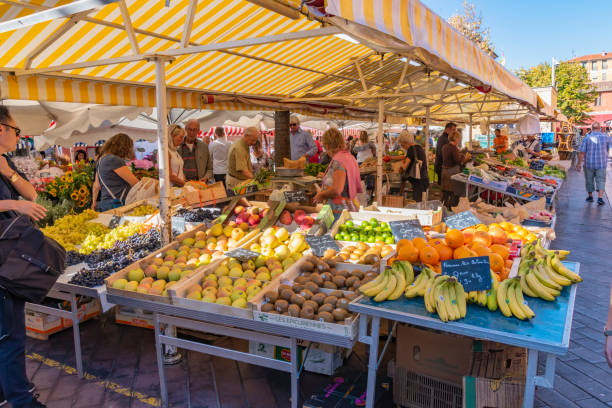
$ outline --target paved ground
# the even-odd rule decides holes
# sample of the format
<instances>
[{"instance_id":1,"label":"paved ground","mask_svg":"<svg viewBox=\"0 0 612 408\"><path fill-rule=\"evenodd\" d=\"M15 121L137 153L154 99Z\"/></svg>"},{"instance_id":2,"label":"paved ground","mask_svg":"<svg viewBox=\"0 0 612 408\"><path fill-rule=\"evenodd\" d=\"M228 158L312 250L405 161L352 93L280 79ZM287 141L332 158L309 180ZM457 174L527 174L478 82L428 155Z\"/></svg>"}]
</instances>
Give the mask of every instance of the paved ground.
<instances>
[{"instance_id":1,"label":"paved ground","mask_svg":"<svg viewBox=\"0 0 612 408\"><path fill-rule=\"evenodd\" d=\"M572 249L571 259L581 262L585 282L579 286L569 353L557 361L557 371L554 390L537 389L536 406L553 408L576 407L612 407L612 370L607 366L602 352L604 339L602 329L606 317L611 279L610 243L612 239L612 214L609 205L599 208L593 204L585 204L582 176L573 172L559 196L557 235L552 247ZM28 340L28 373L38 388L42 400L51 408L76 407L122 407L139 408L159 405L159 388L152 331L116 325L111 314L82 324L82 339L87 379L78 379L73 369L75 365L71 330L56 334L48 341ZM187 361L167 369L171 407L257 407L268 408L289 406L289 380L287 374L218 358L189 353ZM328 383L329 377L307 373L301 381L301 390L306 394L312 393ZM365 348L358 346L347 362L349 376L365 370ZM246 350L246 342L236 341L234 346ZM227 344L230 339L220 338L215 344ZM390 407L391 403L385 402L379 406ZM612 183L612 173L607 179Z\"/></svg>"}]
</instances>

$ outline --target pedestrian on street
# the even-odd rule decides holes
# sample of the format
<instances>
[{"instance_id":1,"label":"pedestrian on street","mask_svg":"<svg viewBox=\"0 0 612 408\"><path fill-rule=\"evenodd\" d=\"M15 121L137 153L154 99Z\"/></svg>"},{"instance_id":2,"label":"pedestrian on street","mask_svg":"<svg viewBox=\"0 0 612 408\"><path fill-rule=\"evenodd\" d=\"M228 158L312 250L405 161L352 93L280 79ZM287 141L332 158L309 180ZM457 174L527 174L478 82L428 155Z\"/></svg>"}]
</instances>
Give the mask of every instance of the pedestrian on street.
<instances>
[{"instance_id":1,"label":"pedestrian on street","mask_svg":"<svg viewBox=\"0 0 612 408\"><path fill-rule=\"evenodd\" d=\"M609 151L612 146L612 141L609 136L601 132L601 125L597 122L592 122L591 131L583 140L579 148L579 157L576 170L581 171L584 163L585 180L586 188L588 195L586 202L593 202L593 193L596 183L598 194L597 204L600 206L604 204L603 198L605 190L606 168Z\"/></svg>"},{"instance_id":2,"label":"pedestrian on street","mask_svg":"<svg viewBox=\"0 0 612 408\"><path fill-rule=\"evenodd\" d=\"M608 317L606 325L604 328L605 346L604 350L608 365L612 368L612 285L610 291L610 305L608 313Z\"/></svg>"},{"instance_id":3,"label":"pedestrian on street","mask_svg":"<svg viewBox=\"0 0 612 408\"><path fill-rule=\"evenodd\" d=\"M30 383L26 374L25 346L26 338L24 300L13 296L0 285L0 407L10 401L13 408L38 407L46 407L39 402L34 394L34 385ZM37 220L44 218L47 212L45 208L35 203L37 196L36 190L23 174L18 171L6 153L15 150L19 135L21 131L5 107L0 106L0 219L10 219L22 214Z\"/></svg>"},{"instance_id":4,"label":"pedestrian on street","mask_svg":"<svg viewBox=\"0 0 612 408\"><path fill-rule=\"evenodd\" d=\"M291 160L298 160L303 157L306 161L313 155L317 154L318 150L310 132L303 130L300 126L299 118L295 115L291 115L290 120L290 146Z\"/></svg>"},{"instance_id":5,"label":"pedestrian on street","mask_svg":"<svg viewBox=\"0 0 612 408\"><path fill-rule=\"evenodd\" d=\"M213 177L213 164L210 156L208 143L204 140L199 140L197 136L200 131L200 126L197 120L192 119L187 122L185 126L186 135L183 143L178 147L178 151L183 160L183 172L186 180L201 180L206 182Z\"/></svg>"}]
</instances>

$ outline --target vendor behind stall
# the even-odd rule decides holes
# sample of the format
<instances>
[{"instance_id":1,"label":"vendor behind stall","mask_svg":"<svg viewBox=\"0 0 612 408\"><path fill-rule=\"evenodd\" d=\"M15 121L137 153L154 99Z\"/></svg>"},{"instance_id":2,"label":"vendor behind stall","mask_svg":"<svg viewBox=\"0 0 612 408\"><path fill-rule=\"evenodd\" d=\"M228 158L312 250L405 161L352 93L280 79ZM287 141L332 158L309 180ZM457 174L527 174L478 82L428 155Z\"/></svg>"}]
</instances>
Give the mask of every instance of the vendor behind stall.
<instances>
[{"instance_id":1,"label":"vendor behind stall","mask_svg":"<svg viewBox=\"0 0 612 408\"><path fill-rule=\"evenodd\" d=\"M500 154L507 151L508 149L508 136L500 129L495 129L494 134L495 132L495 137L493 141L493 146L497 154Z\"/></svg>"},{"instance_id":2,"label":"vendor behind stall","mask_svg":"<svg viewBox=\"0 0 612 408\"><path fill-rule=\"evenodd\" d=\"M186 181L183 169L184 167L184 161L179 151L179 150L185 139L186 132L180 125L174 124L169 127L168 132L169 137L168 137L170 180L173 186L178 186L180 187L184 185Z\"/></svg>"},{"instance_id":3,"label":"vendor behind stall","mask_svg":"<svg viewBox=\"0 0 612 408\"><path fill-rule=\"evenodd\" d=\"M359 139L357 143L353 148L353 152L356 153L356 157L358 164L362 163L367 159L376 156L376 147L373 142L370 141L367 131L363 130L360 132Z\"/></svg>"},{"instance_id":4,"label":"vendor behind stall","mask_svg":"<svg viewBox=\"0 0 612 408\"><path fill-rule=\"evenodd\" d=\"M347 149L347 147L343 137L339 130L332 128L324 133L322 139L323 147L328 155L331 157L331 161L322 179L322 189L314 196L313 201L316 203L329 203L334 213L338 213L345 209L352 211L357 211L359 207L359 203L357 199L357 194L363 193L360 177L359 167L356 160Z\"/></svg>"},{"instance_id":5,"label":"vendor behind stall","mask_svg":"<svg viewBox=\"0 0 612 408\"><path fill-rule=\"evenodd\" d=\"M249 147L254 146L259 139L260 131L255 127L247 127L244 132L243 137L234 142L229 149L228 156L226 182L226 188L232 188L244 180L252 179L254 176L253 168L250 157Z\"/></svg>"},{"instance_id":6,"label":"vendor behind stall","mask_svg":"<svg viewBox=\"0 0 612 408\"><path fill-rule=\"evenodd\" d=\"M525 149L529 156L529 158L536 158L540 156L541 154L541 147L540 142L536 136L535 134L531 134L527 136L527 139L524 143L524 145Z\"/></svg>"},{"instance_id":7,"label":"vendor behind stall","mask_svg":"<svg viewBox=\"0 0 612 408\"><path fill-rule=\"evenodd\" d=\"M100 201L96 204L94 199L91 208L101 212L124 205L129 190L139 181L126 164L126 160L130 160L134 158L134 147L133 142L129 136L123 133L119 133L110 138L102 147L97 166L97 176L94 181L92 189L92 197L95 198L100 191Z\"/></svg>"},{"instance_id":8,"label":"vendor behind stall","mask_svg":"<svg viewBox=\"0 0 612 408\"><path fill-rule=\"evenodd\" d=\"M460 197L464 194L465 185L450 178L452 176L461 172L463 167L471 158L470 152L463 153L460 148L462 136L456 129L448 135L449 142L442 148L442 184L441 188L443 193L442 200L445 205L449 208L457 205Z\"/></svg>"}]
</instances>

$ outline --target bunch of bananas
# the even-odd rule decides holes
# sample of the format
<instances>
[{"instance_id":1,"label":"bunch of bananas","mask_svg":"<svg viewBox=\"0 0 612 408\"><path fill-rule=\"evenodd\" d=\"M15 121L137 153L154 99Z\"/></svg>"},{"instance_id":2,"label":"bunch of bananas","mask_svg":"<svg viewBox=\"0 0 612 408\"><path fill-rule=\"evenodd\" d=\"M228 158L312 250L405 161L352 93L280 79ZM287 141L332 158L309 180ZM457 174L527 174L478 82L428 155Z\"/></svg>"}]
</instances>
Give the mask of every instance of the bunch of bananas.
<instances>
[{"instance_id":1,"label":"bunch of bananas","mask_svg":"<svg viewBox=\"0 0 612 408\"><path fill-rule=\"evenodd\" d=\"M414 280L414 272L411 264L406 261L395 261L390 268L381 273L377 278L363 285L359 288L360 292L367 296L372 297L374 301L379 302L386 300L396 300L403 294L407 286L411 284Z\"/></svg>"},{"instance_id":2,"label":"bunch of bananas","mask_svg":"<svg viewBox=\"0 0 612 408\"><path fill-rule=\"evenodd\" d=\"M536 316L535 314L525 301L523 295L523 291L520 282L520 278L509 278L500 283L497 289L497 301L500 310L504 316L509 317L513 316L521 320L530 319Z\"/></svg>"},{"instance_id":3,"label":"bunch of bananas","mask_svg":"<svg viewBox=\"0 0 612 408\"><path fill-rule=\"evenodd\" d=\"M488 290L476 291L472 291L468 292L467 297L469 303L476 304L483 307L487 307L490 311L494 312L498 309L497 292L498 287L499 283L496 279L493 279L493 284L492 288Z\"/></svg>"},{"instance_id":4,"label":"bunch of bananas","mask_svg":"<svg viewBox=\"0 0 612 408\"><path fill-rule=\"evenodd\" d=\"M405 292L405 296L408 298L413 298L417 296L424 296L427 286L428 282L436 276L436 273L428 267L423 267L421 272L418 276L412 283L413 284L408 285Z\"/></svg>"},{"instance_id":5,"label":"bunch of bananas","mask_svg":"<svg viewBox=\"0 0 612 408\"><path fill-rule=\"evenodd\" d=\"M582 281L581 277L567 268L562 264L561 259L566 257L569 251L557 251L547 250L541 247L539 241L524 246L521 252L522 257L518 273L522 290L527 296L534 297L538 297L548 301L554 301L557 296L559 296L564 286L569 286L573 283L578 283Z\"/></svg>"},{"instance_id":6,"label":"bunch of bananas","mask_svg":"<svg viewBox=\"0 0 612 408\"><path fill-rule=\"evenodd\" d=\"M431 313L437 313L441 320L445 322L457 320L466 316L466 309L467 297L462 285L453 277L446 275L436 275L434 278L429 280L427 284L424 296L424 302L427 310Z\"/></svg>"}]
</instances>

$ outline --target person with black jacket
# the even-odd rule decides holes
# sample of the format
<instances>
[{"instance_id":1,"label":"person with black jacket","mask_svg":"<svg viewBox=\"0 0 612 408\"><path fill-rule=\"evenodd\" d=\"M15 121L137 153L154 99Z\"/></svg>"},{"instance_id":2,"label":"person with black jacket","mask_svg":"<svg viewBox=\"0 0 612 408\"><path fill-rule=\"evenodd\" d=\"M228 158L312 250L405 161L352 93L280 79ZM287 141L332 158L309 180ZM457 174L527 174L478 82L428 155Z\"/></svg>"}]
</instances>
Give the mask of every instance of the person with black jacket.
<instances>
[{"instance_id":1,"label":"person with black jacket","mask_svg":"<svg viewBox=\"0 0 612 408\"><path fill-rule=\"evenodd\" d=\"M0 285L0 407L10 401L13 408L39 408L45 406L39 402L34 394L34 386L29 381L26 374L25 349L26 334L25 323L24 300L13 296L4 288ZM37 220L44 218L46 214L46 209L35 202L37 195L36 191L32 185L22 173L18 171L6 153L15 150L19 136L21 131L5 107L0 106L0 219L9 219L22 214Z\"/></svg>"},{"instance_id":2,"label":"person with black jacket","mask_svg":"<svg viewBox=\"0 0 612 408\"><path fill-rule=\"evenodd\" d=\"M450 142L448 136L456 130L457 126L454 122L450 122L445 125L444 131L437 140L435 154L434 170L437 176L437 181L439 185L442 185L442 171L443 163L442 152L442 148Z\"/></svg>"},{"instance_id":3,"label":"person with black jacket","mask_svg":"<svg viewBox=\"0 0 612 408\"><path fill-rule=\"evenodd\" d=\"M429 178L427 168L427 160L424 148L415 142L415 137L406 130L403 130L398 137L398 143L407 153L401 168L403 173L402 177L401 192L402 197L404 190L406 180L411 183L413 194L413 200L417 202L422 202L423 193L427 191L429 187ZM417 172L414 166L419 166Z\"/></svg>"}]
</instances>

